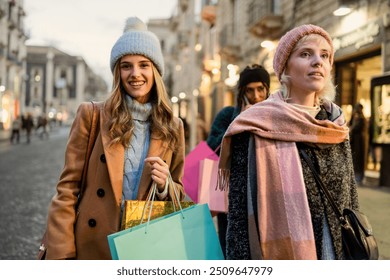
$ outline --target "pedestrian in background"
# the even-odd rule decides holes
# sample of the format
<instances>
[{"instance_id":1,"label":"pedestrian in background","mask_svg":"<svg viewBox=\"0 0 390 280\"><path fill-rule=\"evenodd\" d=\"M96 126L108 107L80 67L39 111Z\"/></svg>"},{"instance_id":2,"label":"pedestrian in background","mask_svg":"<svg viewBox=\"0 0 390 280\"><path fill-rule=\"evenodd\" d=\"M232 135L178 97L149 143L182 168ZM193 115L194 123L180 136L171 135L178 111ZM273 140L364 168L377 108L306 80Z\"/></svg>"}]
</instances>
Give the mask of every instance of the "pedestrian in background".
<instances>
[{"instance_id":1,"label":"pedestrian in background","mask_svg":"<svg viewBox=\"0 0 390 280\"><path fill-rule=\"evenodd\" d=\"M244 68L244 69L240 74L238 85L238 92L235 106L228 106L223 108L216 116L213 122L209 135L207 139L207 143L211 149L215 150L219 156L219 148L223 137L230 124L240 113L254 104L265 100L269 96L270 90L270 78L269 73L260 65L254 64ZM217 216L218 231L220 244L226 258L226 239L227 217L227 213L218 213Z\"/></svg>"},{"instance_id":2,"label":"pedestrian in background","mask_svg":"<svg viewBox=\"0 0 390 280\"><path fill-rule=\"evenodd\" d=\"M368 158L367 162L368 164L368 168L375 171L380 171L381 151L381 145L373 141L375 132L377 131L374 131L379 129L374 125L374 121L373 116L370 116L368 120L367 119L368 131Z\"/></svg>"},{"instance_id":3,"label":"pedestrian in background","mask_svg":"<svg viewBox=\"0 0 390 280\"><path fill-rule=\"evenodd\" d=\"M301 156L299 149L305 151L314 163L321 179L333 197L338 208L343 209L347 207L358 210L358 198L354 175L348 129L344 116L340 108L332 102L335 95L335 87L332 82L331 76L334 54L332 40L328 33L320 27L313 25L302 25L287 32L280 40L275 52L273 63L275 73L281 84L281 89L274 93L265 101L254 105L240 114L231 124L223 139L220 160L220 182L229 182L229 205L227 235L227 259L344 259L340 223L329 202L317 185L311 170Z\"/></svg>"},{"instance_id":4,"label":"pedestrian in background","mask_svg":"<svg viewBox=\"0 0 390 280\"><path fill-rule=\"evenodd\" d=\"M113 88L110 97L104 102L98 103L100 112L97 138L89 162L85 189L76 213L75 207L80 190L79 185L82 175L88 139L88 132L91 125L91 103L83 103L79 108L71 129L66 151L64 168L57 186L57 194L53 197L48 213L47 230L46 259L112 259L106 236L120 230L120 217L125 200L145 200L154 182L157 184L157 200L169 200L173 194L167 188L165 183L170 173L179 194L184 197L182 181L184 162L184 131L182 122L173 115L169 98L163 83L164 63L160 43L155 34L147 30L146 25L138 18L132 17L127 19L123 35L116 42L111 50L110 65L113 76Z\"/></svg>"},{"instance_id":5,"label":"pedestrian in background","mask_svg":"<svg viewBox=\"0 0 390 280\"><path fill-rule=\"evenodd\" d=\"M10 141L12 145L14 142L14 138L17 144L21 143L20 142L20 132L22 128L22 121L20 116L19 116L15 118L12 123L12 129Z\"/></svg>"},{"instance_id":6,"label":"pedestrian in background","mask_svg":"<svg viewBox=\"0 0 390 280\"><path fill-rule=\"evenodd\" d=\"M34 127L34 123L33 118L31 113L27 113L26 118L25 116L23 127L26 131L26 141L28 145L31 141L31 133Z\"/></svg>"},{"instance_id":7,"label":"pedestrian in background","mask_svg":"<svg viewBox=\"0 0 390 280\"><path fill-rule=\"evenodd\" d=\"M351 119L348 124L350 131L350 139L352 154L355 176L357 184L361 184L364 178L364 173L366 164L367 144L367 121L364 115L363 110L363 105L359 103L354 106Z\"/></svg>"},{"instance_id":8,"label":"pedestrian in background","mask_svg":"<svg viewBox=\"0 0 390 280\"><path fill-rule=\"evenodd\" d=\"M42 115L38 117L38 121L36 129L36 133L39 133L39 137L42 139L44 139L45 136L47 140L49 138L49 134L47 130L47 127L48 121L45 113L42 114ZM41 128L41 131L38 130Z\"/></svg>"}]
</instances>

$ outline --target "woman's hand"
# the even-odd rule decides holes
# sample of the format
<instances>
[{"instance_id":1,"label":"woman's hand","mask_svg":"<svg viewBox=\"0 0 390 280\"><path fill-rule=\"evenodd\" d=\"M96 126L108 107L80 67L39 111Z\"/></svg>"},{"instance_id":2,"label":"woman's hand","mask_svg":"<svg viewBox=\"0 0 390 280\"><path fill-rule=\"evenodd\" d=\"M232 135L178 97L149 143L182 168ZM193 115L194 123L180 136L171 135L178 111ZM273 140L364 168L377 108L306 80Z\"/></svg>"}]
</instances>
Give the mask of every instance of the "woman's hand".
<instances>
[{"instance_id":1,"label":"woman's hand","mask_svg":"<svg viewBox=\"0 0 390 280\"><path fill-rule=\"evenodd\" d=\"M150 164L151 168L151 176L153 181L157 183L157 187L160 192L164 190L166 181L168 177L169 173L169 168L167 164L159 157L149 157L145 159L145 162Z\"/></svg>"}]
</instances>

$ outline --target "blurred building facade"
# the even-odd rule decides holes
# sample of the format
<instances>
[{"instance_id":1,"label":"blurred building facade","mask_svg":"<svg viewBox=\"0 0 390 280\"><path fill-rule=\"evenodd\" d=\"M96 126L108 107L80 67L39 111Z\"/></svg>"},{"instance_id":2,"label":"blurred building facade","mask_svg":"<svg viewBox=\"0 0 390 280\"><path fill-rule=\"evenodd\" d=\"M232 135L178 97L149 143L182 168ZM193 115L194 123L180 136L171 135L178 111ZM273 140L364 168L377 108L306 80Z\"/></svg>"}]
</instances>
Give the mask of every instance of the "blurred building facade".
<instances>
[{"instance_id":1,"label":"blurred building facade","mask_svg":"<svg viewBox=\"0 0 390 280\"><path fill-rule=\"evenodd\" d=\"M48 114L50 118L54 118L59 121L67 122L71 122L74 118L79 104L84 101L96 100L104 100L107 96L107 86L103 78L95 74L88 66L82 57L78 56L73 56L63 52L56 48L49 46L27 46L26 80L26 91L24 103L26 111L32 112L36 116L43 114Z\"/></svg>"},{"instance_id":2,"label":"blurred building facade","mask_svg":"<svg viewBox=\"0 0 390 280\"><path fill-rule=\"evenodd\" d=\"M27 113L31 113L36 117L46 113L49 117L72 120L81 101L96 100L102 100L107 97L107 85L103 78L95 74L82 57L69 55L51 46L26 46L26 41L29 36L25 29L24 21L26 16L23 0L0 0L0 130L9 131L12 121L18 116Z\"/></svg>"},{"instance_id":3,"label":"blurred building facade","mask_svg":"<svg viewBox=\"0 0 390 280\"><path fill-rule=\"evenodd\" d=\"M177 9L170 19L173 32L176 36L176 45L171 48L170 60L166 62L172 66L172 77L171 94L178 97L181 92L185 92L187 101L191 101L190 96L196 88L198 109L207 123L211 123L216 113L223 107L234 103L235 88L240 70L248 64L259 63L266 67L272 76L271 89L276 90L279 83L273 73L272 62L275 48L280 37L290 29L296 26L309 23L319 25L328 31L334 40L336 52L335 56L334 79L338 87L337 103L342 106L349 118L354 103L359 102L365 105L366 115L370 116L369 82L371 78L390 70L389 37L389 27L390 16L389 1L379 0L368 1L332 0L323 1L303 0L299 1L277 0L237 0L225 1L201 0L179 0ZM351 7L350 13L342 16L336 16L332 13L342 6Z\"/></svg>"},{"instance_id":4,"label":"blurred building facade","mask_svg":"<svg viewBox=\"0 0 390 280\"><path fill-rule=\"evenodd\" d=\"M0 130L9 130L13 119L19 114L20 110L23 105L20 101L24 92L24 82L26 63L26 50L25 43L27 36L24 26L24 21L25 13L22 0L0 0Z\"/></svg>"}]
</instances>

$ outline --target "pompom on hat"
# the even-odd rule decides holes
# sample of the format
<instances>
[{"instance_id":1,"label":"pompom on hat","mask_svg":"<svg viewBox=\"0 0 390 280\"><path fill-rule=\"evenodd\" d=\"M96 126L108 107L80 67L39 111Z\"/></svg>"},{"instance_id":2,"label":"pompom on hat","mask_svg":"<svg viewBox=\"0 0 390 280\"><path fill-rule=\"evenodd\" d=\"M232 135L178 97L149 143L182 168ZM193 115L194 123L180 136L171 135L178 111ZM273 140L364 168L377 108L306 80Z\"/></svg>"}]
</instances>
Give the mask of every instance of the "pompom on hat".
<instances>
[{"instance_id":1,"label":"pompom on hat","mask_svg":"<svg viewBox=\"0 0 390 280\"><path fill-rule=\"evenodd\" d=\"M156 67L159 72L161 76L163 76L164 70L164 61L161 48L160 42L156 35L148 30L146 24L137 17L131 17L126 20L124 29L123 34L116 42L113 47L111 51L110 62L110 67L113 74L114 68L117 62L122 56L130 54L137 55L142 55L146 57L152 61Z\"/></svg>"},{"instance_id":2,"label":"pompom on hat","mask_svg":"<svg viewBox=\"0 0 390 280\"><path fill-rule=\"evenodd\" d=\"M273 65L275 73L279 80L286 67L289 56L290 57L291 53L300 39L307 35L316 34L322 36L329 44L331 48L330 61L331 65L333 64L334 52L334 48L331 37L329 35L325 30L318 26L309 24L296 27L289 31L281 38L277 47L275 53L273 61Z\"/></svg>"}]
</instances>

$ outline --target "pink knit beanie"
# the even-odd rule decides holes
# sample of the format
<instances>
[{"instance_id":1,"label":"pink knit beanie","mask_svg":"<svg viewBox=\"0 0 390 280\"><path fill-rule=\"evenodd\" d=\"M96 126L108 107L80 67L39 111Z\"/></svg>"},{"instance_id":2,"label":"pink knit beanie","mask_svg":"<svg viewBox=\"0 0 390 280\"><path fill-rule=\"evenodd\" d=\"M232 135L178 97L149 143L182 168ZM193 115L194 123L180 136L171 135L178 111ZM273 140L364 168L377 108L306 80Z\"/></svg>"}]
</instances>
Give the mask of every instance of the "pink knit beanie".
<instances>
[{"instance_id":1,"label":"pink knit beanie","mask_svg":"<svg viewBox=\"0 0 390 280\"><path fill-rule=\"evenodd\" d=\"M273 63L274 71L280 81L281 76L286 67L287 61L290 56L292 51L299 40L303 37L310 34L317 34L323 37L329 44L331 48L330 60L331 66L333 63L333 55L334 49L331 37L329 35L325 30L320 27L311 24L307 24L296 27L285 34L280 40L275 52Z\"/></svg>"}]
</instances>

